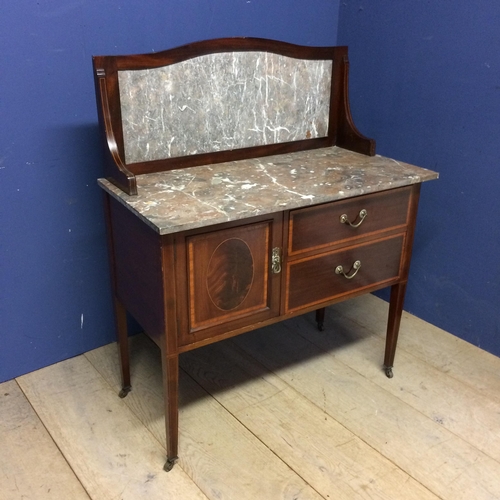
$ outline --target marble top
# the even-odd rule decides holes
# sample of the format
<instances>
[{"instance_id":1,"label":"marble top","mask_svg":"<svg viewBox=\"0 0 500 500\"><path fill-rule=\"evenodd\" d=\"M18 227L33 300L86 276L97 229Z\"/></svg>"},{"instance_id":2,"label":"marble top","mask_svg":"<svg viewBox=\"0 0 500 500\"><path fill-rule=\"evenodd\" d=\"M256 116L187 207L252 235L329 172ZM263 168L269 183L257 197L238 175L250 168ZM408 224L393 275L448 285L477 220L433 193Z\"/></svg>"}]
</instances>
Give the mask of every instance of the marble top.
<instances>
[{"instance_id":1,"label":"marble top","mask_svg":"<svg viewBox=\"0 0 500 500\"><path fill-rule=\"evenodd\" d=\"M230 221L343 199L418 183L438 178L436 172L380 156L369 157L334 146L327 148L207 165L137 176L138 196L129 196L104 178L98 180L100 186L137 215L160 234L168 234Z\"/></svg>"}]
</instances>

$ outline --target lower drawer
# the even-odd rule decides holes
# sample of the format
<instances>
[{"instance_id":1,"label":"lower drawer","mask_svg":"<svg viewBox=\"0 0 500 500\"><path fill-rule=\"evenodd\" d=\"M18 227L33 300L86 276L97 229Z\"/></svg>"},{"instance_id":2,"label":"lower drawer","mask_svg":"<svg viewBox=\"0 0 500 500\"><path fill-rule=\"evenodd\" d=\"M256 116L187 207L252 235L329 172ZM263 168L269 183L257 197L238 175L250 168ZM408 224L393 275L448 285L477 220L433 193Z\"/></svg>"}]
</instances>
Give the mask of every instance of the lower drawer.
<instances>
[{"instance_id":1,"label":"lower drawer","mask_svg":"<svg viewBox=\"0 0 500 500\"><path fill-rule=\"evenodd\" d=\"M291 262L287 265L286 312L290 312L300 308L321 303L352 292L399 278L402 252L404 240L404 233L396 236L346 248L340 251L331 252ZM338 266L342 266L342 270L348 277L336 270ZM360 262L359 266L354 264Z\"/></svg>"}]
</instances>

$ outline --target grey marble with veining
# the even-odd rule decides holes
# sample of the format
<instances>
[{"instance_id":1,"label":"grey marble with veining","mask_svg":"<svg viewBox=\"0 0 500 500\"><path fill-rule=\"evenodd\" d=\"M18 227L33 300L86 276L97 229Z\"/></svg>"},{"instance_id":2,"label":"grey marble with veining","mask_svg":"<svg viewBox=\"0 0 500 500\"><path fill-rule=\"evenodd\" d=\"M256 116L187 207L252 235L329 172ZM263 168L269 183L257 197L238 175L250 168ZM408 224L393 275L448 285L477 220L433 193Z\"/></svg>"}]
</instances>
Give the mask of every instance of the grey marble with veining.
<instances>
[{"instance_id":1,"label":"grey marble with veining","mask_svg":"<svg viewBox=\"0 0 500 500\"><path fill-rule=\"evenodd\" d=\"M369 157L334 146L325 148L189 168L137 176L138 195L131 197L105 179L99 179L100 186L135 213L160 234L168 234L230 221L352 197L436 179L438 174L432 171L380 156Z\"/></svg>"},{"instance_id":2,"label":"grey marble with veining","mask_svg":"<svg viewBox=\"0 0 500 500\"><path fill-rule=\"evenodd\" d=\"M267 52L232 52L205 55L160 68L118 71L125 156L126 164L211 152L227 150L313 138L325 137L328 132L331 83L332 61L322 60L301 60Z\"/></svg>"}]
</instances>

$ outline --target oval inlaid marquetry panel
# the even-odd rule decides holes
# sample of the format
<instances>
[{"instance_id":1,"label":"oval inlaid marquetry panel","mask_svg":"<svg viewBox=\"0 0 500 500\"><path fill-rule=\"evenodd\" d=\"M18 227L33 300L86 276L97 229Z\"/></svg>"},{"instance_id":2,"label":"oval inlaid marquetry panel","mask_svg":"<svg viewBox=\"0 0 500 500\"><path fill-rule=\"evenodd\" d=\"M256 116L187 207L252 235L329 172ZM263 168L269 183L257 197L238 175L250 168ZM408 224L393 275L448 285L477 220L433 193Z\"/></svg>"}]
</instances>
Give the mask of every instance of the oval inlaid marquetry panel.
<instances>
[{"instance_id":1,"label":"oval inlaid marquetry panel","mask_svg":"<svg viewBox=\"0 0 500 500\"><path fill-rule=\"evenodd\" d=\"M224 241L216 248L211 257L208 267L206 283L209 296L215 306L222 310L228 311L236 308L244 301L248 294L252 284L254 272L254 264L251 250L243 240L235 238L231 238Z\"/></svg>"}]
</instances>

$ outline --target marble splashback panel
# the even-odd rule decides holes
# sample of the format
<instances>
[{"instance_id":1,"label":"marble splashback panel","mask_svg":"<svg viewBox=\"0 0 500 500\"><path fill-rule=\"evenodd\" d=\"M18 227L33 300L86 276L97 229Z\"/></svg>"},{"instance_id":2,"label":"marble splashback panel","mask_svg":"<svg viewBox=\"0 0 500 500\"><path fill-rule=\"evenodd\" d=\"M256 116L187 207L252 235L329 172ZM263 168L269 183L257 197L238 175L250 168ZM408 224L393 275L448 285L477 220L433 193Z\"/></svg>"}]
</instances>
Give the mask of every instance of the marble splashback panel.
<instances>
[{"instance_id":1,"label":"marble splashback panel","mask_svg":"<svg viewBox=\"0 0 500 500\"><path fill-rule=\"evenodd\" d=\"M327 136L332 66L332 61L301 60L265 52L232 52L206 55L161 68L118 72L125 151L126 164L225 150L322 137Z\"/></svg>"},{"instance_id":2,"label":"marble splashback panel","mask_svg":"<svg viewBox=\"0 0 500 500\"><path fill-rule=\"evenodd\" d=\"M222 163L141 175L137 176L138 195L131 197L105 179L100 179L98 184L160 234L167 234L265 214L338 200L436 179L438 174L432 171L380 156L371 157L356 153L335 146L333 147Z\"/></svg>"}]
</instances>

